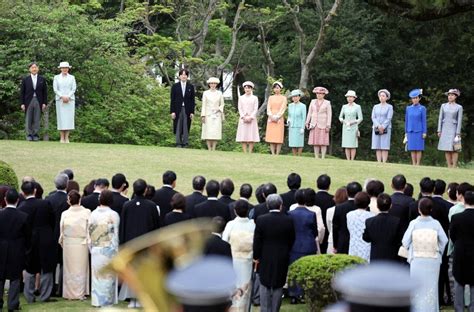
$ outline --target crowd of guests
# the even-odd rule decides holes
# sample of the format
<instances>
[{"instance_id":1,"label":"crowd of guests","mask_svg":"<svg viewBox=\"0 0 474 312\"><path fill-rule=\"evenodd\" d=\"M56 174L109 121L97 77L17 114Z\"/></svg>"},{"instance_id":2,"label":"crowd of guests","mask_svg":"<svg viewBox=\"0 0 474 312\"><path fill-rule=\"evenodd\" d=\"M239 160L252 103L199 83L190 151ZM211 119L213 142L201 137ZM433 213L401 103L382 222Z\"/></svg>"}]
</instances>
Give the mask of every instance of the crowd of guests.
<instances>
[{"instance_id":1,"label":"crowd of guests","mask_svg":"<svg viewBox=\"0 0 474 312\"><path fill-rule=\"evenodd\" d=\"M120 300L128 300L130 308L141 307L133 291L124 283L120 284L115 274L101 271L124 243L153 230L194 218L211 217L216 226L204 248L204 254L226 257L232 262L236 276L235 292L229 302L230 311L248 311L251 304L260 305L262 311L279 311L283 295L291 297L291 303L301 302L304 297L303 289L293 281L286 281L289 265L303 256L324 253L334 253L358 256L369 262L384 260L402 263L410 267L410 273L421 282L413 296L414 311L438 311L440 305L454 305L457 312L464 309L464 289L467 284L474 298L474 229L474 186L466 182L446 184L443 180L425 177L419 182L420 195L414 200L413 189L402 174L394 176L391 182L392 195L388 195L383 182L370 178L362 185L354 180L330 194L331 178L324 174L316 179L317 190L301 187L301 176L292 172L287 179L288 191L280 194L273 183L260 184L254 191L252 185L245 183L240 186L238 196L234 195L235 187L231 178L217 182L198 175L192 179L193 192L186 196L176 191L177 175L172 171L165 171L162 177L163 186L157 190L141 178L133 182L131 195L126 177L118 172L109 180L101 178L91 181L81 192L71 169L57 174L54 180L56 190L44 196L42 186L31 177L24 177L20 191L0 186L0 290L3 295L5 280L9 280L8 310L18 310L21 286L27 303L52 301L52 295L72 300L84 300L90 295L92 305L99 307L116 304ZM254 192L257 203L249 203ZM474 309L474 300L470 299L470 309Z\"/></svg>"}]
</instances>

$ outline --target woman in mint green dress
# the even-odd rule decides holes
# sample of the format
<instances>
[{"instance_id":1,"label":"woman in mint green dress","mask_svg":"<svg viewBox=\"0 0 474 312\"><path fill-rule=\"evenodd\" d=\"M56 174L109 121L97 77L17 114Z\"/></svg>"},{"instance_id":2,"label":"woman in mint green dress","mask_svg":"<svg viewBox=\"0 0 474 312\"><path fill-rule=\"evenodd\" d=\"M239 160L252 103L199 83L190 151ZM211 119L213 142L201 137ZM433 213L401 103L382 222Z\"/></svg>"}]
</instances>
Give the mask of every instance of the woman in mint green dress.
<instances>
[{"instance_id":1,"label":"woman in mint green dress","mask_svg":"<svg viewBox=\"0 0 474 312\"><path fill-rule=\"evenodd\" d=\"M362 122L363 118L360 105L359 105L354 102L357 97L355 91L349 90L345 96L348 102L348 103L342 106L339 118L340 122L343 124L342 131L342 146L345 150L346 158L348 160L354 160L356 155L356 150L358 146L358 140L359 134L358 125Z\"/></svg>"},{"instance_id":2,"label":"woman in mint green dress","mask_svg":"<svg viewBox=\"0 0 474 312\"><path fill-rule=\"evenodd\" d=\"M287 123L289 130L289 145L292 149L293 155L297 156L301 156L304 145L304 133L306 114L306 105L300 102L300 99L303 93L299 90L293 90L290 95L292 102L288 107L288 116Z\"/></svg>"}]
</instances>

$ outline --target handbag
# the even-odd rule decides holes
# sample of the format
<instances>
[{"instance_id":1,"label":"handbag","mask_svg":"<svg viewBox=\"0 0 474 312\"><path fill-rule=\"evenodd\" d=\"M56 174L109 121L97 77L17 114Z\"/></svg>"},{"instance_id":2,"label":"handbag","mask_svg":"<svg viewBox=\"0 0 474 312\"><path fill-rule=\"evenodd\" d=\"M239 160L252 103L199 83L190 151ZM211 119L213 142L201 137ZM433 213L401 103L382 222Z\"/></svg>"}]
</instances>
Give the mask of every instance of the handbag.
<instances>
[{"instance_id":1,"label":"handbag","mask_svg":"<svg viewBox=\"0 0 474 312\"><path fill-rule=\"evenodd\" d=\"M457 152L461 151L462 147L461 140L459 137L456 137L453 142L453 151Z\"/></svg>"},{"instance_id":2,"label":"handbag","mask_svg":"<svg viewBox=\"0 0 474 312\"><path fill-rule=\"evenodd\" d=\"M403 245L401 246L400 247L398 252L398 256L405 258L408 258L408 251Z\"/></svg>"},{"instance_id":3,"label":"handbag","mask_svg":"<svg viewBox=\"0 0 474 312\"><path fill-rule=\"evenodd\" d=\"M378 128L374 128L374 131L375 135L387 134L388 132L387 128L384 128L383 132L381 134Z\"/></svg>"}]
</instances>

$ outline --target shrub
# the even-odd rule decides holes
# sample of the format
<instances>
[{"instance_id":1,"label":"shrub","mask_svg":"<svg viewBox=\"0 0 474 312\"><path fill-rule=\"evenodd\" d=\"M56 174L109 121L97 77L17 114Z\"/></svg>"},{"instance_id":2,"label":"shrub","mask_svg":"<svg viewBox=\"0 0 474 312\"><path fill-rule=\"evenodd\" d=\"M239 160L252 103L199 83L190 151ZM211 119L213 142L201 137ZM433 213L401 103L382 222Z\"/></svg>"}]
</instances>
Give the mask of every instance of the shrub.
<instances>
[{"instance_id":1,"label":"shrub","mask_svg":"<svg viewBox=\"0 0 474 312\"><path fill-rule=\"evenodd\" d=\"M341 254L330 255L329 253L323 255L312 255L303 257L292 263L289 269L289 274L288 279L290 283L295 282L304 289L306 303L309 311L320 311L326 306L337 301L337 294L332 288L332 281L334 274L351 266L366 263L363 259L358 257Z\"/></svg>"},{"instance_id":2,"label":"shrub","mask_svg":"<svg viewBox=\"0 0 474 312\"><path fill-rule=\"evenodd\" d=\"M18 189L18 179L15 172L14 171L11 166L6 163L5 162L0 160L0 185L6 185L16 189Z\"/></svg>"}]
</instances>

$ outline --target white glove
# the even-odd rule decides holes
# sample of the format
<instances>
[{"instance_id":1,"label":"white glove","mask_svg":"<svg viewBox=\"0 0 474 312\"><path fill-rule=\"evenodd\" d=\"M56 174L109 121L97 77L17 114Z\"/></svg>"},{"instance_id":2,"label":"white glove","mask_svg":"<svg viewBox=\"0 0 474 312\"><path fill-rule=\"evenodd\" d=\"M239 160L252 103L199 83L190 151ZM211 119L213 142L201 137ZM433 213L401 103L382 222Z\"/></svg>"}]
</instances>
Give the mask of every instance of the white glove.
<instances>
[{"instance_id":1,"label":"white glove","mask_svg":"<svg viewBox=\"0 0 474 312\"><path fill-rule=\"evenodd\" d=\"M300 130L300 134L304 134L304 128L301 128Z\"/></svg>"},{"instance_id":2,"label":"white glove","mask_svg":"<svg viewBox=\"0 0 474 312\"><path fill-rule=\"evenodd\" d=\"M351 122L350 121L346 121L345 123L347 127L350 127L351 126Z\"/></svg>"}]
</instances>

